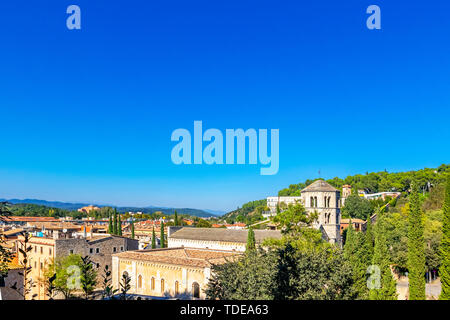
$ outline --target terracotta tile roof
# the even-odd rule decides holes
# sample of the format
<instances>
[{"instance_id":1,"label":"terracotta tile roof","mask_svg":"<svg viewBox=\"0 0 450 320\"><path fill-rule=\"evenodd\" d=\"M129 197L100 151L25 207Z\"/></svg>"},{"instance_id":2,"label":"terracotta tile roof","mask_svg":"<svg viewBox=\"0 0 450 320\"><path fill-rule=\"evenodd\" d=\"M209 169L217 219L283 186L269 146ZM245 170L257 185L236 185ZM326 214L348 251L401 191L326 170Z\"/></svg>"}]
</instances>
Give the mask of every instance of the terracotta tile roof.
<instances>
[{"instance_id":1,"label":"terracotta tile roof","mask_svg":"<svg viewBox=\"0 0 450 320\"><path fill-rule=\"evenodd\" d=\"M353 218L351 220L353 224L354 223L365 223L366 221L361 219ZM350 220L350 219L341 219L341 223L348 224Z\"/></svg>"},{"instance_id":2,"label":"terracotta tile roof","mask_svg":"<svg viewBox=\"0 0 450 320\"><path fill-rule=\"evenodd\" d=\"M1 219L7 222L45 222L43 221L50 222L55 222L59 221L58 219L51 217L38 217L20 216L9 216L5 217L1 217L3 218Z\"/></svg>"},{"instance_id":3,"label":"terracotta tile roof","mask_svg":"<svg viewBox=\"0 0 450 320\"><path fill-rule=\"evenodd\" d=\"M228 260L233 260L242 254L242 253L219 250L187 248L166 248L162 249L143 250L133 251L128 251L112 255L119 257L119 258L167 264L174 265L197 267L203 268L205 267L209 267L213 264L219 264L224 263Z\"/></svg>"},{"instance_id":4,"label":"terracotta tile roof","mask_svg":"<svg viewBox=\"0 0 450 320\"><path fill-rule=\"evenodd\" d=\"M317 180L302 190L301 189L301 193L306 192L315 192L319 191L324 192L332 192L339 191L324 180Z\"/></svg>"},{"instance_id":5,"label":"terracotta tile roof","mask_svg":"<svg viewBox=\"0 0 450 320\"><path fill-rule=\"evenodd\" d=\"M246 243L248 235L248 230L239 230L219 228L205 228L185 227L178 230L171 234L169 238L180 239L199 240L214 241L231 242L235 242ZM263 241L264 239L269 238L281 239L281 232L277 230L254 230L256 242L259 243Z\"/></svg>"}]
</instances>

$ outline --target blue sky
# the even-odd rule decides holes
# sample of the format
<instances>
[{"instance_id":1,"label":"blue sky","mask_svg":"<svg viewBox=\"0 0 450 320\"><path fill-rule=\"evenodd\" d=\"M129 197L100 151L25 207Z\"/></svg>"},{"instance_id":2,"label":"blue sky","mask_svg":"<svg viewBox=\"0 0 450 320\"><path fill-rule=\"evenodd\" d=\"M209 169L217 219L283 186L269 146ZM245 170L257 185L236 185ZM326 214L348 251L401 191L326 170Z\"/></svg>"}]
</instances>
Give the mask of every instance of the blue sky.
<instances>
[{"instance_id":1,"label":"blue sky","mask_svg":"<svg viewBox=\"0 0 450 320\"><path fill-rule=\"evenodd\" d=\"M141 206L152 205L230 210L248 201L265 198L290 184L317 177L319 169L323 178L382 170L397 171L433 167L450 162L449 131L450 107L450 3L446 1L304 1L134 1L54 1L3 1L0 5L0 107L1 115L0 198L25 198ZM204 128L280 129L280 170L275 176L259 175L260 165L173 165L169 154L175 143L170 141L171 132L179 127L193 130L193 120L202 120ZM381 7L382 30L367 30L365 9L373 3ZM80 5L82 30L67 30L66 9L69 4Z\"/></svg>"}]
</instances>

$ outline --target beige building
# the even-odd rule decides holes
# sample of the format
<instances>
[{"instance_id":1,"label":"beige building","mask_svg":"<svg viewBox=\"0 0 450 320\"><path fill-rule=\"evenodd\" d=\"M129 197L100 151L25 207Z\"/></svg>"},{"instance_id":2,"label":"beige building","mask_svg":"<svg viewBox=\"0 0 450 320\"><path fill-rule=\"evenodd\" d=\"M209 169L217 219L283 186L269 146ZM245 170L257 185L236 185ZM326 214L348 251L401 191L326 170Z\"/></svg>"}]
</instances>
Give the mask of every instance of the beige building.
<instances>
[{"instance_id":1,"label":"beige building","mask_svg":"<svg viewBox=\"0 0 450 320\"><path fill-rule=\"evenodd\" d=\"M248 234L248 230L231 229L221 228L207 228L185 227L169 227L168 236L168 247L171 248L182 247L206 249L223 250L243 252L245 251ZM262 243L264 239L270 238L281 239L281 232L276 230L254 230L255 236L256 244Z\"/></svg>"},{"instance_id":2,"label":"beige building","mask_svg":"<svg viewBox=\"0 0 450 320\"><path fill-rule=\"evenodd\" d=\"M113 255L112 262L112 273L113 287L119 290L121 279L125 273L131 280L129 294L141 295L151 297L177 297L185 299L191 298L198 299L204 299L205 295L204 291L211 275L211 268L213 264L218 264L226 262L226 259L233 259L239 255L239 253L219 250L188 248L166 248L162 249L142 250L124 252Z\"/></svg>"},{"instance_id":3,"label":"beige building","mask_svg":"<svg viewBox=\"0 0 450 320\"><path fill-rule=\"evenodd\" d=\"M31 267L30 276L33 280L36 286L32 289L32 294L37 294L36 300L43 300L47 299L45 292L44 279L44 274L49 264L56 259L64 257L73 254L78 254L82 256L89 256L94 265L97 269L100 282L105 264L111 266L112 261L111 258L112 254L129 250L134 250L138 249L138 241L136 240L118 236L105 235L85 238L64 238L64 239L44 237L31 237L28 244L32 248L28 253L29 266ZM24 237L20 236L17 241L17 245L20 249L24 247ZM19 261L23 260L23 255L19 252Z\"/></svg>"},{"instance_id":4,"label":"beige building","mask_svg":"<svg viewBox=\"0 0 450 320\"><path fill-rule=\"evenodd\" d=\"M287 205L299 202L303 205L308 213L318 212L319 216L315 224L314 222L314 227L322 231L324 238L328 240L330 243L341 244L340 231L340 221L341 217L340 208L340 191L332 186L324 180L317 180L302 190L301 191L301 196L289 197L267 197L267 204L271 212L276 212L278 206L283 207L282 203Z\"/></svg>"}]
</instances>

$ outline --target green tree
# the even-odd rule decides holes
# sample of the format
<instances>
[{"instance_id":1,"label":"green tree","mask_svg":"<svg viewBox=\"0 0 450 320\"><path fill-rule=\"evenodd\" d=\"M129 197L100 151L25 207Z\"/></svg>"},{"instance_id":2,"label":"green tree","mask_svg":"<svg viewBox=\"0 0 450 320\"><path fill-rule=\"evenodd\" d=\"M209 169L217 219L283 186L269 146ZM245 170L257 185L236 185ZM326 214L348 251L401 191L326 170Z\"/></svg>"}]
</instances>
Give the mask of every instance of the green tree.
<instances>
[{"instance_id":1,"label":"green tree","mask_svg":"<svg viewBox=\"0 0 450 320\"><path fill-rule=\"evenodd\" d=\"M118 224L117 215L117 211L118 210L114 209L113 220L113 234L116 235L118 234Z\"/></svg>"},{"instance_id":2,"label":"green tree","mask_svg":"<svg viewBox=\"0 0 450 320\"><path fill-rule=\"evenodd\" d=\"M81 288L83 292L85 300L87 300L91 298L97 284L97 272L94 268L94 266L89 256L84 256L86 257L81 257L81 261L79 265L80 269L80 278Z\"/></svg>"},{"instance_id":3,"label":"green tree","mask_svg":"<svg viewBox=\"0 0 450 320\"><path fill-rule=\"evenodd\" d=\"M440 247L441 261L441 265L439 271L441 277L441 281L442 289L440 297L441 300L450 300L450 174L448 174L447 179L444 202L442 207L443 213L442 234L442 238Z\"/></svg>"},{"instance_id":4,"label":"green tree","mask_svg":"<svg viewBox=\"0 0 450 320\"><path fill-rule=\"evenodd\" d=\"M129 276L127 272L124 272L121 279L120 286L120 293L121 300L127 300L127 296L128 292L131 288L131 279Z\"/></svg>"},{"instance_id":5,"label":"green tree","mask_svg":"<svg viewBox=\"0 0 450 320\"><path fill-rule=\"evenodd\" d=\"M113 288L111 283L112 281L111 276L111 272L108 265L105 265L102 277L103 278L102 287L102 299L111 299L118 290Z\"/></svg>"},{"instance_id":6,"label":"green tree","mask_svg":"<svg viewBox=\"0 0 450 320\"><path fill-rule=\"evenodd\" d=\"M248 235L247 240L246 250L254 250L256 248L255 233L251 226L248 231Z\"/></svg>"},{"instance_id":7,"label":"green tree","mask_svg":"<svg viewBox=\"0 0 450 320\"><path fill-rule=\"evenodd\" d=\"M151 248L154 249L156 248L156 238L154 226L153 225L152 237Z\"/></svg>"},{"instance_id":8,"label":"green tree","mask_svg":"<svg viewBox=\"0 0 450 320\"><path fill-rule=\"evenodd\" d=\"M378 227L375 233L375 242L373 260L373 265L371 269L370 282L371 286L369 296L370 300L397 300L396 283L393 277L390 267L390 258L389 251L385 235Z\"/></svg>"},{"instance_id":9,"label":"green tree","mask_svg":"<svg viewBox=\"0 0 450 320\"><path fill-rule=\"evenodd\" d=\"M174 226L178 226L179 224L177 211L175 209L174 216Z\"/></svg>"},{"instance_id":10,"label":"green tree","mask_svg":"<svg viewBox=\"0 0 450 320\"><path fill-rule=\"evenodd\" d=\"M160 228L160 245L161 243L160 247L162 248L165 248L165 238L164 227L164 223L165 222L161 221Z\"/></svg>"},{"instance_id":11,"label":"green tree","mask_svg":"<svg viewBox=\"0 0 450 320\"><path fill-rule=\"evenodd\" d=\"M44 278L50 279L55 273L56 277L53 283L55 290L63 295L65 299L69 299L72 297L74 290L76 290L78 286L78 279L77 274L80 266L82 262L81 256L76 254L72 254L58 259L50 263L44 272Z\"/></svg>"},{"instance_id":12,"label":"green tree","mask_svg":"<svg viewBox=\"0 0 450 320\"><path fill-rule=\"evenodd\" d=\"M425 293L425 267L424 234L424 219L418 192L418 187L415 181L412 184L412 191L410 197L410 209L408 217L408 261L409 295L409 300L423 300L426 298Z\"/></svg>"},{"instance_id":13,"label":"green tree","mask_svg":"<svg viewBox=\"0 0 450 320\"><path fill-rule=\"evenodd\" d=\"M134 239L135 237L134 221L134 219L132 219L131 222L131 238Z\"/></svg>"},{"instance_id":14,"label":"green tree","mask_svg":"<svg viewBox=\"0 0 450 320\"><path fill-rule=\"evenodd\" d=\"M112 219L111 214L109 214L109 221L108 230L108 234L113 234L113 230L114 230Z\"/></svg>"},{"instance_id":15,"label":"green tree","mask_svg":"<svg viewBox=\"0 0 450 320\"><path fill-rule=\"evenodd\" d=\"M117 228L118 230L117 235L122 236L122 225L121 216L119 212L118 217L118 224Z\"/></svg>"},{"instance_id":16,"label":"green tree","mask_svg":"<svg viewBox=\"0 0 450 320\"><path fill-rule=\"evenodd\" d=\"M348 217L352 218L356 218L366 220L368 216L369 216L373 213L373 209L371 204L369 200L365 199L354 193L350 194L345 201L345 205L342 209L342 215Z\"/></svg>"},{"instance_id":17,"label":"green tree","mask_svg":"<svg viewBox=\"0 0 450 320\"><path fill-rule=\"evenodd\" d=\"M208 221L204 219L199 219L199 220L196 225L196 227L201 228L211 228L212 226L212 224Z\"/></svg>"}]
</instances>

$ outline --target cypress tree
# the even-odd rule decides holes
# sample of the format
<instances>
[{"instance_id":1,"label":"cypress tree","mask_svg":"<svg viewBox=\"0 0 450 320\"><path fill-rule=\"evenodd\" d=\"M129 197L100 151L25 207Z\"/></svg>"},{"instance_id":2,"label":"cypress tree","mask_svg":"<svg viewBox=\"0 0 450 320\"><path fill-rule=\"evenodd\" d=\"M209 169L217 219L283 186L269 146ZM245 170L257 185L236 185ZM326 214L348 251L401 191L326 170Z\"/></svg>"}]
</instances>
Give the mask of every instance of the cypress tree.
<instances>
[{"instance_id":1,"label":"cypress tree","mask_svg":"<svg viewBox=\"0 0 450 320\"><path fill-rule=\"evenodd\" d=\"M252 250L256 249L255 233L254 232L251 226L248 231L248 236L247 241L246 250Z\"/></svg>"},{"instance_id":2,"label":"cypress tree","mask_svg":"<svg viewBox=\"0 0 450 320\"><path fill-rule=\"evenodd\" d=\"M154 226L153 225L152 238L151 248L154 249L156 248L156 239Z\"/></svg>"},{"instance_id":3,"label":"cypress tree","mask_svg":"<svg viewBox=\"0 0 450 320\"><path fill-rule=\"evenodd\" d=\"M424 235L424 220L419 197L417 182L412 182L412 192L410 196L410 208L408 216L408 258L407 262L409 283L409 300L425 300L425 268Z\"/></svg>"},{"instance_id":4,"label":"cypress tree","mask_svg":"<svg viewBox=\"0 0 450 320\"><path fill-rule=\"evenodd\" d=\"M117 226L117 211L118 210L114 209L113 227L113 234L116 235L117 235L118 231Z\"/></svg>"},{"instance_id":5,"label":"cypress tree","mask_svg":"<svg viewBox=\"0 0 450 320\"><path fill-rule=\"evenodd\" d=\"M118 215L118 231L117 235L122 236L122 225L120 213Z\"/></svg>"},{"instance_id":6,"label":"cypress tree","mask_svg":"<svg viewBox=\"0 0 450 320\"><path fill-rule=\"evenodd\" d=\"M112 234L113 232L113 226L111 213L109 213L109 221L108 230L108 234Z\"/></svg>"},{"instance_id":7,"label":"cypress tree","mask_svg":"<svg viewBox=\"0 0 450 320\"><path fill-rule=\"evenodd\" d=\"M177 226L179 225L178 216L177 212L175 209L174 218L174 225Z\"/></svg>"},{"instance_id":8,"label":"cypress tree","mask_svg":"<svg viewBox=\"0 0 450 320\"><path fill-rule=\"evenodd\" d=\"M365 240L367 248L372 259L374 252L374 241L373 228L371 218L369 213L369 215L367 219L366 225Z\"/></svg>"},{"instance_id":9,"label":"cypress tree","mask_svg":"<svg viewBox=\"0 0 450 320\"><path fill-rule=\"evenodd\" d=\"M132 217L131 224L131 238L134 239L135 237L134 221Z\"/></svg>"},{"instance_id":10,"label":"cypress tree","mask_svg":"<svg viewBox=\"0 0 450 320\"><path fill-rule=\"evenodd\" d=\"M354 232L351 219L349 219L349 225L346 232L346 236L344 248L344 257L349 260L354 254L355 249L354 246L355 246L354 239Z\"/></svg>"},{"instance_id":11,"label":"cypress tree","mask_svg":"<svg viewBox=\"0 0 450 320\"><path fill-rule=\"evenodd\" d=\"M165 240L164 227L164 223L162 220L161 223L160 236L161 248L165 248Z\"/></svg>"},{"instance_id":12,"label":"cypress tree","mask_svg":"<svg viewBox=\"0 0 450 320\"><path fill-rule=\"evenodd\" d=\"M442 237L440 249L441 257L441 265L439 270L442 289L440 297L440 300L450 300L450 173L447 177L447 182L445 192L445 196L443 206L443 214Z\"/></svg>"},{"instance_id":13,"label":"cypress tree","mask_svg":"<svg viewBox=\"0 0 450 320\"><path fill-rule=\"evenodd\" d=\"M370 288L369 298L372 300L397 300L396 283L392 275L390 267L390 258L387 241L384 233L380 228L381 226L379 225L382 221L377 222L378 227L375 234L375 242L373 259L372 263L374 267L369 279L379 278L379 288Z\"/></svg>"}]
</instances>

